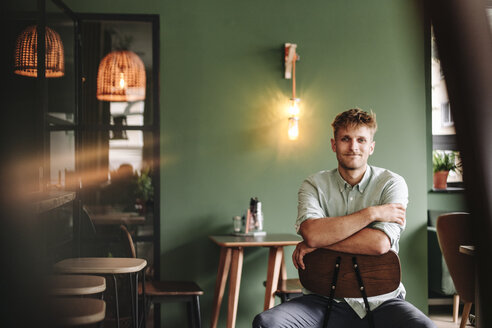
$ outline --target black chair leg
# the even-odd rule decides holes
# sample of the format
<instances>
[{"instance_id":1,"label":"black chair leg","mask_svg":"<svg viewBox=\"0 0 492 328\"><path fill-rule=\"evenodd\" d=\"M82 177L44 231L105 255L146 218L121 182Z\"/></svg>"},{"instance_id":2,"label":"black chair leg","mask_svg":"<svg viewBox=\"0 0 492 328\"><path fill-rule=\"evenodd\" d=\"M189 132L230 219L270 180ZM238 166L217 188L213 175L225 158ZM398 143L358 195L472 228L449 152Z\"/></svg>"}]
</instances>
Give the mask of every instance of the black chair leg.
<instances>
[{"instance_id":1,"label":"black chair leg","mask_svg":"<svg viewBox=\"0 0 492 328\"><path fill-rule=\"evenodd\" d=\"M138 281L139 275L137 271L135 274L135 290L132 292L134 292L135 302L135 307L134 311L135 315L134 320L135 324L134 328L139 328L139 322L138 318L139 316L139 312L138 307L139 309L138 294ZM133 300L133 296L132 294L132 298ZM145 327L145 322L144 325Z\"/></svg>"},{"instance_id":2,"label":"black chair leg","mask_svg":"<svg viewBox=\"0 0 492 328\"><path fill-rule=\"evenodd\" d=\"M152 304L152 300L150 299L152 298L146 297L144 302L144 299L138 300L141 302L141 306L138 306L142 309L139 318L140 321L138 327L141 328L145 328L146 326L147 315L150 311L151 306ZM155 303L154 305L154 311L155 309Z\"/></svg>"},{"instance_id":3,"label":"black chair leg","mask_svg":"<svg viewBox=\"0 0 492 328\"><path fill-rule=\"evenodd\" d=\"M195 320L195 327L197 328L201 328L201 321L200 308L199 297L200 296L196 295L194 296L193 297L193 305Z\"/></svg>"},{"instance_id":4,"label":"black chair leg","mask_svg":"<svg viewBox=\"0 0 492 328\"><path fill-rule=\"evenodd\" d=\"M194 305L192 299L190 298L191 299L187 302L186 302L188 318L188 327L191 328L195 328L196 326L196 320L194 310Z\"/></svg>"},{"instance_id":5,"label":"black chair leg","mask_svg":"<svg viewBox=\"0 0 492 328\"><path fill-rule=\"evenodd\" d=\"M145 267L142 271L142 302L143 306L142 308L143 328L146 328L147 314L145 305L146 301L146 297L145 280L146 280ZM138 286L137 288L137 296L138 294ZM137 280L137 287L138 285L138 278ZM149 307L150 309L150 304Z\"/></svg>"}]
</instances>

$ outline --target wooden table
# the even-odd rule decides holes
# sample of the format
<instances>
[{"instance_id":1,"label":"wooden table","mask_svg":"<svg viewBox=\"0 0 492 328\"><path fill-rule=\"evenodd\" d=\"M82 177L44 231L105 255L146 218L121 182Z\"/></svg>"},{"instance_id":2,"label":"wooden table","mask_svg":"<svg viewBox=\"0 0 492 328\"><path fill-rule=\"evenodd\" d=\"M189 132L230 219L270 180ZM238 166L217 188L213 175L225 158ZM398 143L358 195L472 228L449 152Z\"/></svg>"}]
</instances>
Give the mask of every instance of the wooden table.
<instances>
[{"instance_id":1,"label":"wooden table","mask_svg":"<svg viewBox=\"0 0 492 328\"><path fill-rule=\"evenodd\" d=\"M274 304L275 291L277 288L283 260L283 246L295 246L302 240L301 237L293 234L268 234L264 236L234 236L230 235L210 236L211 240L221 247L219 264L216 283L211 324L212 328L216 328L219 316L220 308L229 272L230 273L227 324L227 328L233 328L235 325L241 277L243 261L244 247L269 247L269 253L264 304L264 310L271 308Z\"/></svg>"},{"instance_id":2,"label":"wooden table","mask_svg":"<svg viewBox=\"0 0 492 328\"><path fill-rule=\"evenodd\" d=\"M480 290L479 285L479 278L477 265L475 265L475 326L476 328L480 328L482 326L479 314L480 307L479 304L479 298L480 300L479 294ZM460 253L462 253L471 256L476 256L476 253L475 246L469 245L460 245L459 248Z\"/></svg>"},{"instance_id":3,"label":"wooden table","mask_svg":"<svg viewBox=\"0 0 492 328\"><path fill-rule=\"evenodd\" d=\"M135 298L132 298L132 311L134 315L133 327L138 327L138 274L141 270L143 272L142 279L142 290L143 304L145 304L145 271L143 270L147 264L147 260L136 258L105 258L89 257L87 258L71 258L63 260L55 264L54 269L59 273L82 274L103 274L112 275L115 288L116 314L117 318L117 325L119 328L119 312L116 274L135 274L135 286L131 285L132 294ZM145 326L145 308L143 312L144 316L143 321Z\"/></svg>"},{"instance_id":4,"label":"wooden table","mask_svg":"<svg viewBox=\"0 0 492 328\"><path fill-rule=\"evenodd\" d=\"M84 207L86 211L94 225L118 225L145 224L145 216L140 214L137 212L125 212L120 208L108 205L88 205Z\"/></svg>"},{"instance_id":5,"label":"wooden table","mask_svg":"<svg viewBox=\"0 0 492 328\"><path fill-rule=\"evenodd\" d=\"M108 213L96 213L92 214L91 218L94 225L119 225L123 224L128 225L137 224L141 224L145 223L145 216L139 215L138 213L128 212L110 212Z\"/></svg>"}]
</instances>

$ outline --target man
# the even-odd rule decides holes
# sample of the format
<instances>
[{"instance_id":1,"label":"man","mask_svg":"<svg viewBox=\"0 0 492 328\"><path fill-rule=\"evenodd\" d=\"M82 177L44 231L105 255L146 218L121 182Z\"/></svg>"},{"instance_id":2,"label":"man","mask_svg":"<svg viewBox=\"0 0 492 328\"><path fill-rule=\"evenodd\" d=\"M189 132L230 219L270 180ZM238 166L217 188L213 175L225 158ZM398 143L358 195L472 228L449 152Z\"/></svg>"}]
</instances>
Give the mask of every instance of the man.
<instances>
[{"instance_id":1,"label":"man","mask_svg":"<svg viewBox=\"0 0 492 328\"><path fill-rule=\"evenodd\" d=\"M374 135L377 129L375 114L356 109L351 109L338 115L332 124L334 131L334 137L331 141L332 150L336 153L339 168L332 170L319 172L309 177L302 183L298 195L298 216L295 227L304 240L298 244L292 256L296 268L305 269L303 260L305 255L320 247L349 253L373 255L384 254L391 249L397 252L400 235L405 226L405 216L408 199L407 185L402 177L388 170L371 166L367 162L375 147ZM322 327L323 320L328 302L328 298L304 290L304 295L279 305L256 316L253 324L253 328L288 327ZM405 290L402 284L393 292L368 298L376 327L380 328L411 327L435 327L431 320L415 307L404 300ZM348 328L367 327L366 312L362 298L337 299L332 308L328 328Z\"/></svg>"}]
</instances>

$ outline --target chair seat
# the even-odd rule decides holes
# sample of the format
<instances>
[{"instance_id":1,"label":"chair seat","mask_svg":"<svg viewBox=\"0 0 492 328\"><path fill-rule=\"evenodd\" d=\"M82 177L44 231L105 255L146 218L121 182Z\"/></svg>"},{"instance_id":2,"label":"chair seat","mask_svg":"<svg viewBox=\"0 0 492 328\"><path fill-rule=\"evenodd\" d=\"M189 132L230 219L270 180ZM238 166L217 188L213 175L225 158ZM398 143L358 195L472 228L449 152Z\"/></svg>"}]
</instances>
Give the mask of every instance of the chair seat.
<instances>
[{"instance_id":1,"label":"chair seat","mask_svg":"<svg viewBox=\"0 0 492 328\"><path fill-rule=\"evenodd\" d=\"M291 294L302 293L302 289L303 287L298 278L289 278L291 279L286 279L280 282L278 287L276 291L275 292L276 294L285 293ZM263 286L266 286L266 281L263 281Z\"/></svg>"},{"instance_id":2,"label":"chair seat","mask_svg":"<svg viewBox=\"0 0 492 328\"><path fill-rule=\"evenodd\" d=\"M275 295L279 297L282 303L290 300L291 299L302 295L302 289L303 287L298 278L293 278L289 279L286 279L281 281L276 291L275 290ZM264 281L262 285L266 286L266 281Z\"/></svg>"},{"instance_id":3,"label":"chair seat","mask_svg":"<svg viewBox=\"0 0 492 328\"><path fill-rule=\"evenodd\" d=\"M195 283L191 281L148 281L145 285L145 294L147 297L158 296L186 296L203 295L203 290ZM140 282L139 287L139 294L142 294L142 287Z\"/></svg>"},{"instance_id":4,"label":"chair seat","mask_svg":"<svg viewBox=\"0 0 492 328\"><path fill-rule=\"evenodd\" d=\"M290 278L292 279L287 279L282 281L279 287L276 292L277 293L287 293L291 294L298 293L302 293L302 289L303 287L298 278Z\"/></svg>"}]
</instances>

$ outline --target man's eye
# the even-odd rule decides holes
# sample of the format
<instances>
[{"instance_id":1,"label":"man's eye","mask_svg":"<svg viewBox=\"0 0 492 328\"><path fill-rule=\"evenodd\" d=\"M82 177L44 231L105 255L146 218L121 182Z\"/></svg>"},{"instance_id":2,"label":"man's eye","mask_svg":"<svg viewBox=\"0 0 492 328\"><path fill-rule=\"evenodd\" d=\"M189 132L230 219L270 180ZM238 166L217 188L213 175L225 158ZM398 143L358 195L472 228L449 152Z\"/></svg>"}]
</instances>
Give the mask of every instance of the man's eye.
<instances>
[{"instance_id":1,"label":"man's eye","mask_svg":"<svg viewBox=\"0 0 492 328\"><path fill-rule=\"evenodd\" d=\"M346 137L342 137L341 140L345 142L349 140L350 139Z\"/></svg>"},{"instance_id":2,"label":"man's eye","mask_svg":"<svg viewBox=\"0 0 492 328\"><path fill-rule=\"evenodd\" d=\"M358 141L360 143L365 143L366 141L367 140L363 138L359 138Z\"/></svg>"}]
</instances>

